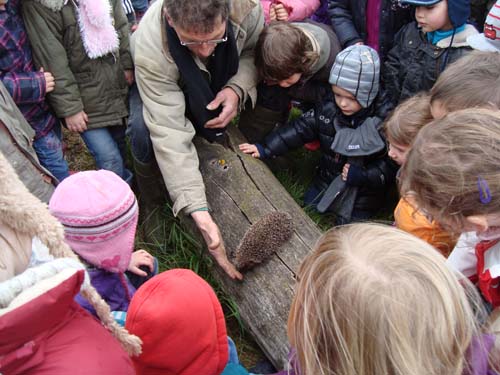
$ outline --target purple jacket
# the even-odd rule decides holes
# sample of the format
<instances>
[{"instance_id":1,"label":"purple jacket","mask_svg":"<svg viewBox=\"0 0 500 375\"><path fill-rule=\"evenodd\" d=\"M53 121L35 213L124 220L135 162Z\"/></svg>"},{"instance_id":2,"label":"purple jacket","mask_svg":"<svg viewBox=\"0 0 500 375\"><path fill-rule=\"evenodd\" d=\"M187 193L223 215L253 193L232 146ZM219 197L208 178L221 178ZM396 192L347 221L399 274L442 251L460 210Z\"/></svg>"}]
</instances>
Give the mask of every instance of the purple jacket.
<instances>
[{"instance_id":1,"label":"purple jacket","mask_svg":"<svg viewBox=\"0 0 500 375\"><path fill-rule=\"evenodd\" d=\"M491 334L485 334L478 338L474 338L468 351L468 362L470 365L470 369L466 370L463 375L499 375L490 368L488 358L489 354L493 347L495 342L495 336ZM293 348L289 354L290 371L283 370L273 375L301 375L298 369L298 364L294 355L295 350Z\"/></svg>"},{"instance_id":2,"label":"purple jacket","mask_svg":"<svg viewBox=\"0 0 500 375\"><path fill-rule=\"evenodd\" d=\"M88 271L91 283L104 300L109 304L111 311L122 311L126 312L128 309L130 301L136 290L123 274L112 273L101 269L91 268ZM97 315L92 305L84 298L79 294L74 298L81 306L95 316Z\"/></svg>"},{"instance_id":3,"label":"purple jacket","mask_svg":"<svg viewBox=\"0 0 500 375\"><path fill-rule=\"evenodd\" d=\"M0 10L0 78L3 83L28 122L36 133L35 138L43 137L52 129L57 120L49 108L45 100L46 88L44 74L35 70L32 57L31 47L28 40L23 20L20 14L20 0L10 0L6 5L6 10Z\"/></svg>"}]
</instances>

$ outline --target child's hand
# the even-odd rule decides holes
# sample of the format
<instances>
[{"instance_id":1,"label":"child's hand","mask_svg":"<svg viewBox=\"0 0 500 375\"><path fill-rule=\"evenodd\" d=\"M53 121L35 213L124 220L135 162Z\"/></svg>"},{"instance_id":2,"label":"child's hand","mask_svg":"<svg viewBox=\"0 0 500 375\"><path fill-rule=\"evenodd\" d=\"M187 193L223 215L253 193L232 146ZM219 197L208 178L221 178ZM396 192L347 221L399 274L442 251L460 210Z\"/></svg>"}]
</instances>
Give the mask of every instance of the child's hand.
<instances>
[{"instance_id":1,"label":"child's hand","mask_svg":"<svg viewBox=\"0 0 500 375\"><path fill-rule=\"evenodd\" d=\"M275 4L271 4L269 10L269 17L270 21L276 21L277 19L276 17Z\"/></svg>"},{"instance_id":2,"label":"child's hand","mask_svg":"<svg viewBox=\"0 0 500 375\"><path fill-rule=\"evenodd\" d=\"M241 151L246 154L250 154L252 157L256 158L260 158L260 154L257 147L253 144L243 143L245 144L240 144L239 147L240 151Z\"/></svg>"},{"instance_id":3,"label":"child's hand","mask_svg":"<svg viewBox=\"0 0 500 375\"><path fill-rule=\"evenodd\" d=\"M40 68L40 72L43 72L46 86L46 93L49 93L53 91L55 87L55 80L53 76L50 72L45 72L43 68Z\"/></svg>"},{"instance_id":4,"label":"child's hand","mask_svg":"<svg viewBox=\"0 0 500 375\"><path fill-rule=\"evenodd\" d=\"M128 85L131 86L134 82L135 78L134 77L134 71L132 70L124 70L125 78L126 80Z\"/></svg>"},{"instance_id":5,"label":"child's hand","mask_svg":"<svg viewBox=\"0 0 500 375\"><path fill-rule=\"evenodd\" d=\"M81 133L87 130L87 126L88 118L87 114L83 111L81 111L74 115L65 118L65 122L67 127L70 131L77 132Z\"/></svg>"},{"instance_id":6,"label":"child's hand","mask_svg":"<svg viewBox=\"0 0 500 375\"><path fill-rule=\"evenodd\" d=\"M346 163L343 168L342 175L342 179L343 181L347 181L348 174L349 172L350 164Z\"/></svg>"},{"instance_id":7,"label":"child's hand","mask_svg":"<svg viewBox=\"0 0 500 375\"><path fill-rule=\"evenodd\" d=\"M146 266L150 268L151 274L154 270L154 260L153 256L146 251L141 249L136 251L132 253L131 259L127 270L137 275L145 277L149 275L138 267L142 266Z\"/></svg>"},{"instance_id":8,"label":"child's hand","mask_svg":"<svg viewBox=\"0 0 500 375\"><path fill-rule=\"evenodd\" d=\"M289 16L288 12L286 8L283 4L279 3L280 4L275 4L275 6L274 10L276 14L276 20L279 21L288 21L289 17Z\"/></svg>"}]
</instances>

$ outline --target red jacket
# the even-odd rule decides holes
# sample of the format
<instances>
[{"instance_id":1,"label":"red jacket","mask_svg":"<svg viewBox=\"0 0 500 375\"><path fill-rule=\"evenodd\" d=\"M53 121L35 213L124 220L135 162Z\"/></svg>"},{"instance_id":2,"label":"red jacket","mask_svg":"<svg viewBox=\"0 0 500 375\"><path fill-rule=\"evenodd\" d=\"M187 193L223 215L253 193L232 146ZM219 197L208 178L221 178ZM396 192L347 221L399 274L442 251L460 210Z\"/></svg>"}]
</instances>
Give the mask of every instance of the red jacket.
<instances>
[{"instance_id":1,"label":"red jacket","mask_svg":"<svg viewBox=\"0 0 500 375\"><path fill-rule=\"evenodd\" d=\"M0 373L4 375L14 374L61 375L92 374L96 375L115 374L126 375L135 373L131 361L116 339L94 318L77 304L73 299L79 291L84 278L84 272L67 269L25 290L11 301L7 307L0 309Z\"/></svg>"}]
</instances>

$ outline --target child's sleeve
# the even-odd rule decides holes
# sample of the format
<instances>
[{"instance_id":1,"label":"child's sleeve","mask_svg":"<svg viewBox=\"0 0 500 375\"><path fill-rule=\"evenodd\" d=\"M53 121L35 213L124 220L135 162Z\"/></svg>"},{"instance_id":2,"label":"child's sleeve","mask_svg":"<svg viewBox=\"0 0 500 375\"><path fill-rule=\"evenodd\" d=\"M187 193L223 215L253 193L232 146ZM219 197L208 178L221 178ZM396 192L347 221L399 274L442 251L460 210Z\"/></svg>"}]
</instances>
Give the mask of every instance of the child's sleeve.
<instances>
[{"instance_id":1,"label":"child's sleeve","mask_svg":"<svg viewBox=\"0 0 500 375\"><path fill-rule=\"evenodd\" d=\"M120 0L114 0L114 13L115 29L117 30L120 40L119 50L120 56L120 62L124 70L133 70L133 63L131 54L130 49L130 44L129 25L127 17L123 8L122 1Z\"/></svg>"},{"instance_id":2,"label":"child's sleeve","mask_svg":"<svg viewBox=\"0 0 500 375\"><path fill-rule=\"evenodd\" d=\"M351 186L366 187L372 189L384 189L395 181L396 174L398 169L397 165L388 158L384 149L383 154L363 167L355 165L350 165L346 183Z\"/></svg>"},{"instance_id":3,"label":"child's sleeve","mask_svg":"<svg viewBox=\"0 0 500 375\"><path fill-rule=\"evenodd\" d=\"M34 60L38 67L43 67L45 71L51 72L55 79L56 83L54 91L49 94L48 99L57 116L63 118L73 115L84 110L78 85L74 76L70 69L66 51L62 39L63 32L62 27L62 21L60 12L55 12L34 1L27 0L22 2L22 8L25 24L30 40L32 48Z\"/></svg>"},{"instance_id":4,"label":"child's sleeve","mask_svg":"<svg viewBox=\"0 0 500 375\"><path fill-rule=\"evenodd\" d=\"M272 0L260 0L261 3L264 15L265 22L267 25L270 21L270 9L272 2Z\"/></svg>"},{"instance_id":5,"label":"child's sleeve","mask_svg":"<svg viewBox=\"0 0 500 375\"><path fill-rule=\"evenodd\" d=\"M356 9L351 9L351 0L329 0L328 7L328 14L331 20L333 29L343 47L346 47L354 44L358 42L363 42L363 41L355 27L353 22L352 11L359 11Z\"/></svg>"},{"instance_id":6,"label":"child's sleeve","mask_svg":"<svg viewBox=\"0 0 500 375\"><path fill-rule=\"evenodd\" d=\"M309 17L319 8L320 4L320 0L279 0L278 2L282 4L287 8L289 15L288 21L292 22L293 21L301 21Z\"/></svg>"},{"instance_id":7,"label":"child's sleeve","mask_svg":"<svg viewBox=\"0 0 500 375\"><path fill-rule=\"evenodd\" d=\"M44 100L46 92L46 85L44 75L42 72L10 72L1 75L0 79L7 89L16 104L37 103Z\"/></svg>"},{"instance_id":8,"label":"child's sleeve","mask_svg":"<svg viewBox=\"0 0 500 375\"><path fill-rule=\"evenodd\" d=\"M318 128L314 110L310 110L302 115L298 118L275 130L270 133L265 137L264 141L260 143L259 151L261 155L261 160L275 156L282 155L293 149L297 148L316 139L318 135Z\"/></svg>"}]
</instances>

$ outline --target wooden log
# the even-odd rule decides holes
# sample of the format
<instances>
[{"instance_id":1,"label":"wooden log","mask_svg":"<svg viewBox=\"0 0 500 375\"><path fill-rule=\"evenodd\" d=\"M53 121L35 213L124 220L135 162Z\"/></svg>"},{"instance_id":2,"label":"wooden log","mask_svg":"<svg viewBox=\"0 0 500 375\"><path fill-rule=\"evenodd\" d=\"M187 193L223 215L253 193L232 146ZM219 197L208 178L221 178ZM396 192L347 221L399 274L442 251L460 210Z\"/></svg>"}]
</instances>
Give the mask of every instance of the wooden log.
<instances>
[{"instance_id":1,"label":"wooden log","mask_svg":"<svg viewBox=\"0 0 500 375\"><path fill-rule=\"evenodd\" d=\"M295 283L295 273L302 260L311 249L321 234L320 230L288 193L263 162L241 153L237 145L246 141L238 130L233 126L228 131L229 147L209 143L200 138L194 139L200 161L200 169L204 178L207 197L215 222L219 225L230 258L249 226L266 214L275 211L289 212L294 222L294 235L270 260L246 273L244 282L236 282L227 277L221 269L214 267L216 276L225 290L236 301L242 319L265 354L277 368L282 368L287 359L288 345L286 325Z\"/></svg>"}]
</instances>

